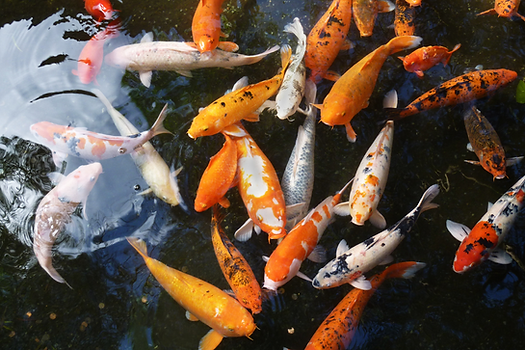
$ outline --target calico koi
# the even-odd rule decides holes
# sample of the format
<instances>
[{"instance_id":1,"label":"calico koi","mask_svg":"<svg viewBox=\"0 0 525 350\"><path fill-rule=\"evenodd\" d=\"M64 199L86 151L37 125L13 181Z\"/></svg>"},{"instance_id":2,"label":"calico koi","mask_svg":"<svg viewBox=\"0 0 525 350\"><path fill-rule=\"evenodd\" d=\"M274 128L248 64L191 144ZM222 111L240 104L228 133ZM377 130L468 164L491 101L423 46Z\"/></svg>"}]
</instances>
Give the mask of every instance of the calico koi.
<instances>
[{"instance_id":1,"label":"calico koi","mask_svg":"<svg viewBox=\"0 0 525 350\"><path fill-rule=\"evenodd\" d=\"M99 22L111 19L113 16L114 12L118 12L118 10L114 10L109 0L85 0L85 7L86 11L90 14Z\"/></svg>"},{"instance_id":2,"label":"calico koi","mask_svg":"<svg viewBox=\"0 0 525 350\"><path fill-rule=\"evenodd\" d=\"M350 180L335 196L329 196L316 207L289 232L271 254L266 264L265 268L264 283L263 288L269 289L274 291L286 283L292 278L300 273L299 270L302 263L306 258L319 262L324 262L324 257L314 250L317 245L328 225L334 221L333 212L333 208L340 200L342 194L351 182ZM301 274L305 278L309 281L312 280Z\"/></svg>"},{"instance_id":3,"label":"calico koi","mask_svg":"<svg viewBox=\"0 0 525 350\"><path fill-rule=\"evenodd\" d=\"M281 54L282 68L281 72L270 79L254 84L246 86L231 92L219 98L203 109L199 113L194 119L187 133L193 139L203 136L208 136L216 134L226 127L243 119L250 121L258 121L259 117L256 111L272 96L276 94L283 80L284 75L290 62L291 52L291 48L286 44L281 50Z\"/></svg>"},{"instance_id":4,"label":"calico koi","mask_svg":"<svg viewBox=\"0 0 525 350\"><path fill-rule=\"evenodd\" d=\"M321 121L327 125L331 126L338 125L345 125L348 139L351 143L356 141L356 134L350 124L353 117L362 109L368 107L368 101L374 89L381 68L388 56L399 51L412 48L420 44L422 38L414 36L402 36L393 38L386 44L381 46L369 54L354 65L336 82L324 100L322 105L313 105L321 110Z\"/></svg>"},{"instance_id":5,"label":"calico koi","mask_svg":"<svg viewBox=\"0 0 525 350\"><path fill-rule=\"evenodd\" d=\"M218 346L224 337L249 337L256 328L252 315L238 301L231 297L225 292L209 283L170 267L155 259L151 258L147 255L146 243L135 238L127 237L128 241L144 259L149 270L160 284L177 303L187 310L186 315L189 320L194 321L198 320L213 328L200 340L199 349L206 350L213 350Z\"/></svg>"},{"instance_id":6,"label":"calico koi","mask_svg":"<svg viewBox=\"0 0 525 350\"><path fill-rule=\"evenodd\" d=\"M222 5L225 0L200 0L193 17L192 22L192 34L194 42L197 48L201 53L213 50L218 47L222 49L226 49L232 44L233 50L226 50L229 51L235 51L238 49L238 45L228 42L220 42L219 38L224 35L221 31L221 21L220 16L222 12Z\"/></svg>"},{"instance_id":7,"label":"calico koi","mask_svg":"<svg viewBox=\"0 0 525 350\"><path fill-rule=\"evenodd\" d=\"M369 300L378 288L386 279L395 278L401 278L408 279L413 277L415 273L427 265L421 262L400 262L387 267L382 273L373 276L370 280L371 286L370 290L353 289L345 296L320 325L306 346L305 350L342 350L347 349L351 342L357 329L360 319Z\"/></svg>"},{"instance_id":8,"label":"calico koi","mask_svg":"<svg viewBox=\"0 0 525 350\"><path fill-rule=\"evenodd\" d=\"M404 0L396 0L395 12L394 27L395 35L398 36L415 35L415 11L414 7Z\"/></svg>"},{"instance_id":9,"label":"calico koi","mask_svg":"<svg viewBox=\"0 0 525 350\"><path fill-rule=\"evenodd\" d=\"M447 81L432 89L422 95L411 103L406 108L387 109L386 113L394 120L403 118L430 109L453 105L482 98L494 93L498 89L505 86L517 78L517 72L505 69L498 69L496 70L487 70L473 71Z\"/></svg>"},{"instance_id":10,"label":"calico koi","mask_svg":"<svg viewBox=\"0 0 525 350\"><path fill-rule=\"evenodd\" d=\"M393 11L395 7L394 4L387 0L353 0L352 5L353 17L361 37L366 37L372 35L375 22L378 12L384 13Z\"/></svg>"},{"instance_id":11,"label":"calico koi","mask_svg":"<svg viewBox=\"0 0 525 350\"><path fill-rule=\"evenodd\" d=\"M439 186L436 184L431 186L427 189L416 207L403 218L394 225L359 244L350 249L344 239L339 243L336 253L336 258L331 261L325 266L321 268L311 283L315 288L323 289L336 287L346 283L349 283L356 288L367 290L371 289L371 283L362 275L379 264L386 263L392 260L391 254L404 238L406 234L410 232L421 213L439 206L431 201L439 194Z\"/></svg>"},{"instance_id":12,"label":"calico koi","mask_svg":"<svg viewBox=\"0 0 525 350\"><path fill-rule=\"evenodd\" d=\"M455 255L453 266L453 270L457 273L462 273L471 269L477 266L487 259L500 264L509 264L513 259L502 249L498 248L511 228L525 202L525 176L518 181L492 205L489 204L489 209L471 230L466 226L447 220L446 225L450 233L461 243Z\"/></svg>"},{"instance_id":13,"label":"calico koi","mask_svg":"<svg viewBox=\"0 0 525 350\"><path fill-rule=\"evenodd\" d=\"M36 211L34 228L33 247L34 252L41 267L56 281L60 283L67 283L52 265L52 246L66 224L71 221L71 215L81 202L83 206L83 214L86 219L86 204L87 198L102 171L102 167L100 163L92 163L90 164L81 166L66 176L59 173L53 173L49 175L53 179L58 180L58 184L42 199Z\"/></svg>"},{"instance_id":14,"label":"calico koi","mask_svg":"<svg viewBox=\"0 0 525 350\"><path fill-rule=\"evenodd\" d=\"M350 27L352 15L351 0L333 0L330 6L316 24L307 37L307 42L305 60L305 66L311 70L310 79L317 84L324 78L335 81L340 75L328 71L338 54L344 47L349 45L345 41Z\"/></svg>"},{"instance_id":15,"label":"calico koi","mask_svg":"<svg viewBox=\"0 0 525 350\"><path fill-rule=\"evenodd\" d=\"M427 70L441 62L445 67L448 63L452 54L460 48L462 44L457 44L450 52L446 47L440 46L430 46L422 47L414 51L410 54L404 57L398 57L403 63L405 70L409 72L414 72L421 79L424 75L423 71Z\"/></svg>"},{"instance_id":16,"label":"calico koi","mask_svg":"<svg viewBox=\"0 0 525 350\"><path fill-rule=\"evenodd\" d=\"M525 17L517 12L520 4L520 0L496 0L494 8L480 13L478 15L490 14L494 14L494 13L498 14L498 17L503 17L510 18L514 16L518 16L520 18L525 21Z\"/></svg>"},{"instance_id":17,"label":"calico koi","mask_svg":"<svg viewBox=\"0 0 525 350\"><path fill-rule=\"evenodd\" d=\"M217 259L223 273L238 301L241 305L251 310L252 314L256 314L262 312L262 304L263 296L261 288L255 277L254 273L248 263L239 251L228 238L220 224L222 220L222 216L217 205L214 205L212 219L212 241Z\"/></svg>"}]
</instances>

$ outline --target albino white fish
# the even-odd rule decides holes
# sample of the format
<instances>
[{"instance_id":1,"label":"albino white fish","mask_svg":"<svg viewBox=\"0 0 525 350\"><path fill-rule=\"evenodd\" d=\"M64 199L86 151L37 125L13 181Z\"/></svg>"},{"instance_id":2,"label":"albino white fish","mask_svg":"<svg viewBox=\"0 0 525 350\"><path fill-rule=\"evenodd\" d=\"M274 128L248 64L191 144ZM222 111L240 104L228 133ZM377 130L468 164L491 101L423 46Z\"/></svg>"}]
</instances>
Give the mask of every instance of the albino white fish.
<instances>
[{"instance_id":1,"label":"albino white fish","mask_svg":"<svg viewBox=\"0 0 525 350\"><path fill-rule=\"evenodd\" d=\"M176 170L170 169L164 160L155 149L149 141L130 154L133 160L139 169L146 183L151 187L141 194L152 192L160 199L173 206L180 205L185 209L187 208L180 194L176 176L182 168ZM114 108L104 94L98 88L91 91L102 101L121 135L126 136L137 134L139 131L129 120ZM167 103L160 113L159 117L166 113Z\"/></svg>"},{"instance_id":2,"label":"albino white fish","mask_svg":"<svg viewBox=\"0 0 525 350\"><path fill-rule=\"evenodd\" d=\"M252 64L256 63L269 54L278 50L280 46L275 46L259 54L251 56L216 49L212 52L201 53L195 48L183 42L176 42L166 41L152 42L153 35L148 32L139 43L128 45L117 48L106 56L105 60L107 64L118 67L138 71L140 76L141 81L146 87L150 87L152 72L154 70L162 70L175 71L183 76L192 77L191 70L202 68L219 67L227 68Z\"/></svg>"},{"instance_id":3,"label":"albino white fish","mask_svg":"<svg viewBox=\"0 0 525 350\"><path fill-rule=\"evenodd\" d=\"M404 238L406 234L410 232L419 216L424 211L438 207L438 205L432 202L439 192L439 186L435 184L427 189L416 207L403 218L394 225L359 244L350 249L344 239L339 244L336 251L336 258L331 261L325 266L319 270L312 283L315 288L323 289L336 287L346 283L349 283L356 288L367 290L371 288L371 283L362 275L378 265L387 263L392 260L391 254L394 250Z\"/></svg>"},{"instance_id":4,"label":"albino white fish","mask_svg":"<svg viewBox=\"0 0 525 350\"><path fill-rule=\"evenodd\" d=\"M284 29L285 32L293 34L297 37L298 43L295 54L292 55L291 62L285 74L280 88L275 100L276 104L275 108L277 112L277 117L282 120L287 118L295 113L299 107L305 93L306 69L304 62L304 56L306 52L306 36L299 19L296 17L291 24L287 24Z\"/></svg>"},{"instance_id":5,"label":"albino white fish","mask_svg":"<svg viewBox=\"0 0 525 350\"><path fill-rule=\"evenodd\" d=\"M295 145L287 164L281 182L281 186L287 207L287 222L286 229L288 230L294 227L308 212L314 184L314 153L317 109L309 104L315 102L317 89L313 81L309 80L306 84L306 100L307 106L306 117L303 125L299 127Z\"/></svg>"},{"instance_id":6,"label":"albino white fish","mask_svg":"<svg viewBox=\"0 0 525 350\"><path fill-rule=\"evenodd\" d=\"M369 219L372 224L380 229L384 229L387 224L383 216L377 211L377 207L384 191L387 182L390 165L391 155L391 151L394 133L394 121L388 121L365 154L358 167L355 175L350 194L349 201L338 204L334 209L335 214L344 216L351 215L353 223L360 226L364 225L365 221ZM397 108L397 92L393 90L385 96L384 108Z\"/></svg>"},{"instance_id":7,"label":"albino white fish","mask_svg":"<svg viewBox=\"0 0 525 350\"><path fill-rule=\"evenodd\" d=\"M52 264L52 246L64 227L71 220L70 216L81 202L83 205L83 214L86 218L86 201L88 196L102 171L102 167L100 163L97 162L81 166L66 176L59 173L53 173L49 176L60 181L41 201L36 211L34 230L34 234L33 249L40 265L54 280L60 283L67 283L54 268Z\"/></svg>"}]
</instances>

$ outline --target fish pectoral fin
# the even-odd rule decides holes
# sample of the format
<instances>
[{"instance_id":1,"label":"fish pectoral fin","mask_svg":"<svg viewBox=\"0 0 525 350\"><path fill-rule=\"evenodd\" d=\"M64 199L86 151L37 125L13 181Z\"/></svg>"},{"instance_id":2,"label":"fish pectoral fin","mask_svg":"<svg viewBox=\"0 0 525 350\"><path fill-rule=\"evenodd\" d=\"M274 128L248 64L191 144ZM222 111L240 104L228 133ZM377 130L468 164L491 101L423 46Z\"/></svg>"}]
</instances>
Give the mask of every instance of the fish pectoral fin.
<instances>
[{"instance_id":1,"label":"fish pectoral fin","mask_svg":"<svg viewBox=\"0 0 525 350\"><path fill-rule=\"evenodd\" d=\"M517 164L522 161L524 157L522 156L518 157L516 157L508 158L506 161L506 166L512 166Z\"/></svg>"},{"instance_id":2,"label":"fish pectoral fin","mask_svg":"<svg viewBox=\"0 0 525 350\"><path fill-rule=\"evenodd\" d=\"M255 113L252 113L243 118L245 120L251 122L258 122L259 120L259 115Z\"/></svg>"},{"instance_id":3,"label":"fish pectoral fin","mask_svg":"<svg viewBox=\"0 0 525 350\"><path fill-rule=\"evenodd\" d=\"M302 203L298 203L286 206L286 211L287 217L292 217L299 215L302 211L304 207L307 204L304 202L300 202Z\"/></svg>"},{"instance_id":4,"label":"fish pectoral fin","mask_svg":"<svg viewBox=\"0 0 525 350\"><path fill-rule=\"evenodd\" d=\"M153 192L152 188L147 188L147 189L137 194L140 195L145 195L149 194Z\"/></svg>"},{"instance_id":5,"label":"fish pectoral fin","mask_svg":"<svg viewBox=\"0 0 525 350\"><path fill-rule=\"evenodd\" d=\"M254 227L254 223L253 223L252 219L248 219L235 233L234 235L235 239L242 242L246 241L251 238Z\"/></svg>"},{"instance_id":6,"label":"fish pectoral fin","mask_svg":"<svg viewBox=\"0 0 525 350\"><path fill-rule=\"evenodd\" d=\"M484 11L482 12L477 14L477 16L488 14L495 14L496 12L494 8L491 9L486 11Z\"/></svg>"},{"instance_id":7,"label":"fish pectoral fin","mask_svg":"<svg viewBox=\"0 0 525 350\"><path fill-rule=\"evenodd\" d=\"M340 49L340 51L344 51L352 49L355 47L355 44L347 38L343 43Z\"/></svg>"},{"instance_id":8,"label":"fish pectoral fin","mask_svg":"<svg viewBox=\"0 0 525 350\"><path fill-rule=\"evenodd\" d=\"M338 245L336 251L336 257L338 257L350 249L346 241L347 240L342 239Z\"/></svg>"},{"instance_id":9,"label":"fish pectoral fin","mask_svg":"<svg viewBox=\"0 0 525 350\"><path fill-rule=\"evenodd\" d=\"M361 275L360 277L356 279L349 282L349 284L350 284L355 288L363 290L369 290L372 288L371 284L369 280L367 280L365 276Z\"/></svg>"},{"instance_id":10,"label":"fish pectoral fin","mask_svg":"<svg viewBox=\"0 0 525 350\"><path fill-rule=\"evenodd\" d=\"M215 330L212 329L200 340L198 349L201 350L214 350L221 342L223 338L223 336Z\"/></svg>"},{"instance_id":11,"label":"fish pectoral fin","mask_svg":"<svg viewBox=\"0 0 525 350\"><path fill-rule=\"evenodd\" d=\"M224 51L230 52L234 52L238 51L239 47L236 43L229 41L220 41L218 45L218 48Z\"/></svg>"},{"instance_id":12,"label":"fish pectoral fin","mask_svg":"<svg viewBox=\"0 0 525 350\"><path fill-rule=\"evenodd\" d=\"M192 77L192 74L190 70L184 69L178 69L174 71L178 72L177 73L183 76L188 77Z\"/></svg>"},{"instance_id":13,"label":"fish pectoral fin","mask_svg":"<svg viewBox=\"0 0 525 350\"><path fill-rule=\"evenodd\" d=\"M326 262L327 259L326 254L326 250L323 246L319 245L317 245L307 258L311 261L313 262L320 263Z\"/></svg>"},{"instance_id":14,"label":"fish pectoral fin","mask_svg":"<svg viewBox=\"0 0 525 350\"><path fill-rule=\"evenodd\" d=\"M296 276L300 278L309 282L312 282L312 279L311 279L303 273L299 271L297 271Z\"/></svg>"},{"instance_id":15,"label":"fish pectoral fin","mask_svg":"<svg viewBox=\"0 0 525 350\"><path fill-rule=\"evenodd\" d=\"M218 204L222 206L224 208L229 208L230 204L229 200L225 197L223 197L219 199Z\"/></svg>"},{"instance_id":16,"label":"fish pectoral fin","mask_svg":"<svg viewBox=\"0 0 525 350\"><path fill-rule=\"evenodd\" d=\"M337 73L333 71L328 71L324 73L323 78L331 81L335 82L341 77L340 74Z\"/></svg>"},{"instance_id":17,"label":"fish pectoral fin","mask_svg":"<svg viewBox=\"0 0 525 350\"><path fill-rule=\"evenodd\" d=\"M373 226L374 226L380 229L385 229L387 225L386 221L382 214L377 211L378 210L373 210L372 214L369 219Z\"/></svg>"},{"instance_id":18,"label":"fish pectoral fin","mask_svg":"<svg viewBox=\"0 0 525 350\"><path fill-rule=\"evenodd\" d=\"M255 112L257 115L261 113L266 109L275 110L276 112L276 101L271 100L267 100L263 102L263 103Z\"/></svg>"},{"instance_id":19,"label":"fish pectoral fin","mask_svg":"<svg viewBox=\"0 0 525 350\"><path fill-rule=\"evenodd\" d=\"M333 207L333 212L337 215L342 216L346 216L350 215L350 203L348 202L342 202Z\"/></svg>"},{"instance_id":20,"label":"fish pectoral fin","mask_svg":"<svg viewBox=\"0 0 525 350\"><path fill-rule=\"evenodd\" d=\"M394 261L394 259L392 255L388 255L388 256L383 259L383 260L379 262L379 265L387 265Z\"/></svg>"},{"instance_id":21,"label":"fish pectoral fin","mask_svg":"<svg viewBox=\"0 0 525 350\"><path fill-rule=\"evenodd\" d=\"M152 75L152 71L139 71L139 76L141 83L145 86L149 88L151 84Z\"/></svg>"},{"instance_id":22,"label":"fish pectoral fin","mask_svg":"<svg viewBox=\"0 0 525 350\"><path fill-rule=\"evenodd\" d=\"M471 230L466 226L452 221L451 220L447 220L446 222L446 226L448 230L452 235L456 239L461 242L468 236Z\"/></svg>"},{"instance_id":23,"label":"fish pectoral fin","mask_svg":"<svg viewBox=\"0 0 525 350\"><path fill-rule=\"evenodd\" d=\"M353 143L356 141L356 136L357 136L355 132L350 124L350 122L344 124L346 129L347 137L348 140Z\"/></svg>"},{"instance_id":24,"label":"fish pectoral fin","mask_svg":"<svg viewBox=\"0 0 525 350\"><path fill-rule=\"evenodd\" d=\"M501 249L497 248L495 250L494 249L488 259L496 263L505 265L511 263L513 259L512 258L508 253Z\"/></svg>"},{"instance_id":25,"label":"fish pectoral fin","mask_svg":"<svg viewBox=\"0 0 525 350\"><path fill-rule=\"evenodd\" d=\"M479 161L465 160L464 161L464 162L474 165L480 165L480 162Z\"/></svg>"},{"instance_id":26,"label":"fish pectoral fin","mask_svg":"<svg viewBox=\"0 0 525 350\"><path fill-rule=\"evenodd\" d=\"M199 319L188 311L186 311L185 315L188 320L191 321L199 321Z\"/></svg>"}]
</instances>

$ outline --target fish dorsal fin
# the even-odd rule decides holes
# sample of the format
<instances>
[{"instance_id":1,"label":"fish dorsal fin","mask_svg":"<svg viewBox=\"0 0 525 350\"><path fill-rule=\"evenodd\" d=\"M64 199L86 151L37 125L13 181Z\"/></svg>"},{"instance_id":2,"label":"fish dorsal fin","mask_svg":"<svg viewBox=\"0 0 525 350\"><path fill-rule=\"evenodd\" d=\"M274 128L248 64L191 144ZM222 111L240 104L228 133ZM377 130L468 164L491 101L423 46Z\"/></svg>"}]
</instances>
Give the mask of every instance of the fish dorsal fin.
<instances>
[{"instance_id":1,"label":"fish dorsal fin","mask_svg":"<svg viewBox=\"0 0 525 350\"><path fill-rule=\"evenodd\" d=\"M318 263L322 263L326 261L327 260L326 255L326 250L323 246L319 245L317 245L309 256L307 257L310 261Z\"/></svg>"},{"instance_id":2,"label":"fish dorsal fin","mask_svg":"<svg viewBox=\"0 0 525 350\"><path fill-rule=\"evenodd\" d=\"M188 320L191 321L199 321L199 319L188 311L186 311L185 315Z\"/></svg>"},{"instance_id":3,"label":"fish dorsal fin","mask_svg":"<svg viewBox=\"0 0 525 350\"><path fill-rule=\"evenodd\" d=\"M497 248L492 251L491 254L488 259L496 263L505 265L511 263L513 259L512 258L508 253L501 249Z\"/></svg>"},{"instance_id":4,"label":"fish dorsal fin","mask_svg":"<svg viewBox=\"0 0 525 350\"><path fill-rule=\"evenodd\" d=\"M242 242L246 241L251 238L253 229L254 228L254 224L251 218L249 218L235 233L234 235L235 239Z\"/></svg>"},{"instance_id":5,"label":"fish dorsal fin","mask_svg":"<svg viewBox=\"0 0 525 350\"><path fill-rule=\"evenodd\" d=\"M373 226L374 226L380 229L385 229L387 225L386 220L380 212L374 209L369 219Z\"/></svg>"},{"instance_id":6,"label":"fish dorsal fin","mask_svg":"<svg viewBox=\"0 0 525 350\"><path fill-rule=\"evenodd\" d=\"M346 241L347 240L342 239L338 245L336 251L336 257L337 257L341 256L344 253L349 250L349 247Z\"/></svg>"},{"instance_id":7,"label":"fish dorsal fin","mask_svg":"<svg viewBox=\"0 0 525 350\"><path fill-rule=\"evenodd\" d=\"M248 76L244 76L238 80L233 86L231 91L235 91L240 89L248 85Z\"/></svg>"},{"instance_id":8,"label":"fish dorsal fin","mask_svg":"<svg viewBox=\"0 0 525 350\"><path fill-rule=\"evenodd\" d=\"M355 288L363 290L370 290L372 287L370 281L365 278L365 276L361 275L360 277L356 279L349 282L349 284L350 284Z\"/></svg>"},{"instance_id":9,"label":"fish dorsal fin","mask_svg":"<svg viewBox=\"0 0 525 350\"><path fill-rule=\"evenodd\" d=\"M461 242L468 236L471 230L466 226L452 221L451 220L447 220L446 222L446 226L448 230L452 235L456 239Z\"/></svg>"},{"instance_id":10,"label":"fish dorsal fin","mask_svg":"<svg viewBox=\"0 0 525 350\"><path fill-rule=\"evenodd\" d=\"M149 88L151 84L152 75L152 71L139 71L139 77L141 82L145 87Z\"/></svg>"},{"instance_id":11,"label":"fish dorsal fin","mask_svg":"<svg viewBox=\"0 0 525 350\"><path fill-rule=\"evenodd\" d=\"M151 32L147 32L149 33L146 33L143 37L140 42L143 43L152 42L153 40L153 33Z\"/></svg>"},{"instance_id":12,"label":"fish dorsal fin","mask_svg":"<svg viewBox=\"0 0 525 350\"><path fill-rule=\"evenodd\" d=\"M223 338L223 336L215 330L212 329L200 340L198 350L214 350L221 342Z\"/></svg>"},{"instance_id":13,"label":"fish dorsal fin","mask_svg":"<svg viewBox=\"0 0 525 350\"><path fill-rule=\"evenodd\" d=\"M487 211L491 209L493 205L493 203L492 202L488 202L487 205Z\"/></svg>"},{"instance_id":14,"label":"fish dorsal fin","mask_svg":"<svg viewBox=\"0 0 525 350\"><path fill-rule=\"evenodd\" d=\"M346 216L350 215L350 211L349 202L342 202L333 207L333 212L337 215L342 216Z\"/></svg>"}]
</instances>

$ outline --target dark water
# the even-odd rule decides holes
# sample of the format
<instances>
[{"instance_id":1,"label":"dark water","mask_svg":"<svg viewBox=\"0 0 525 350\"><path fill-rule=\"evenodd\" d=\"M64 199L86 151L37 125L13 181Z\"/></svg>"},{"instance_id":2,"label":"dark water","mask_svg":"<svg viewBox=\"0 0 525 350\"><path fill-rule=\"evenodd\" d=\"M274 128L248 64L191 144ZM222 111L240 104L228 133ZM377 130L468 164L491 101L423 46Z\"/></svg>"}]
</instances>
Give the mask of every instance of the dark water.
<instances>
[{"instance_id":1,"label":"dark water","mask_svg":"<svg viewBox=\"0 0 525 350\"><path fill-rule=\"evenodd\" d=\"M192 204L202 171L224 141L218 135L193 141L185 134L198 109L212 102L244 74L254 83L273 76L281 65L276 53L255 65L232 70L214 69L195 71L191 80L172 72L154 72L152 88L142 87L136 74L104 66L95 84L84 85L71 72L86 41L100 29L84 10L82 1L3 1L0 19L0 157L0 349L194 349L209 327L185 319L184 312L155 281L138 255L123 238L130 235L147 238L150 254L164 263L227 289L213 252L210 237L210 213L185 212L152 197L136 196L146 185L129 156L103 161L104 170L87 202L88 221L77 214L57 242L53 264L74 289L54 282L37 264L32 248L33 214L41 198L53 187L45 174L55 170L49 150L32 142L28 125L44 120L118 134L101 103L93 97L77 93L99 87L120 111L143 129L152 123L166 102L172 107L166 125L176 136L160 136L152 141L169 165L185 167L178 180L185 201ZM441 208L424 213L413 231L394 252L395 261L418 260L428 264L413 280L387 281L369 302L351 349L520 349L525 331L525 272L515 263L504 266L488 262L466 275L455 274L450 266L459 243L445 230L447 218L472 227L486 211L487 202L496 200L525 173L524 164L508 169L508 179L495 181L483 169L463 162L476 157L465 148L468 141L462 119L462 106L430 111L396 122L392 161L388 184L379 208L391 225L413 208L428 185L440 183L442 191L436 200ZM493 1L424 1L417 13L417 34L423 37L423 45L461 46L447 67L439 65L427 72L423 81L404 71L395 56L386 61L368 107L351 121L359 137L355 145L347 142L343 127L331 128L318 124L315 157L316 175L312 206L332 194L352 177L361 158L380 129L382 97L387 90L398 89L402 106L429 89L476 66L513 69L522 80L525 69L525 22L492 16L476 17L477 13L492 7ZM346 286L324 291L314 290L309 283L297 278L285 285L278 309L265 304L263 313L255 317L258 328L250 339L226 338L217 349L302 349L323 319L352 287ZM326 9L328 1L247 1L225 1L224 30L249 55L291 40L281 29L297 15L308 32ZM162 40L191 40L191 20L197 1L165 1L113 1L123 23L121 35L107 44L105 52L140 39L149 30ZM478 106L496 129L509 156L524 155L525 107L514 102L517 80L490 98L478 102ZM281 176L303 117L286 123L264 112L259 123L245 125ZM356 49L340 54L332 69L341 72L393 36L393 14L379 14L373 37L360 39L354 24L349 32ZM322 241L331 258L341 237L353 245L378 232L373 226L354 227L343 217L327 229ZM260 256L271 252L264 235L238 245L262 283L264 264ZM236 189L231 191L225 226L230 235L248 217ZM506 240L520 258L525 259L524 240L525 223L521 214ZM322 265L306 261L301 270L312 277ZM66 173L86 162L69 158ZM324 81L318 89L322 98L332 83Z\"/></svg>"}]
</instances>

